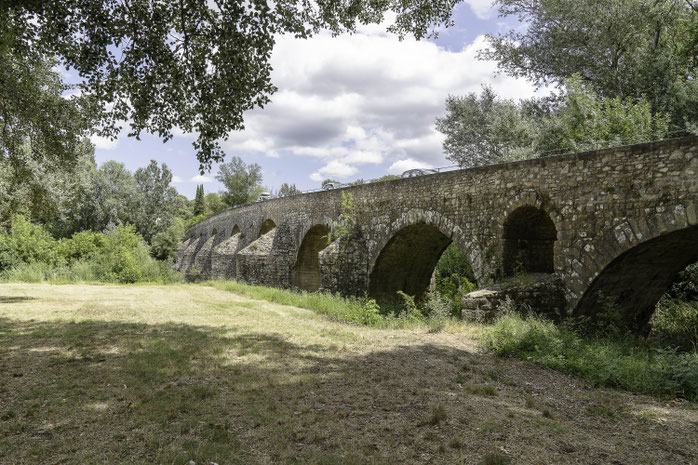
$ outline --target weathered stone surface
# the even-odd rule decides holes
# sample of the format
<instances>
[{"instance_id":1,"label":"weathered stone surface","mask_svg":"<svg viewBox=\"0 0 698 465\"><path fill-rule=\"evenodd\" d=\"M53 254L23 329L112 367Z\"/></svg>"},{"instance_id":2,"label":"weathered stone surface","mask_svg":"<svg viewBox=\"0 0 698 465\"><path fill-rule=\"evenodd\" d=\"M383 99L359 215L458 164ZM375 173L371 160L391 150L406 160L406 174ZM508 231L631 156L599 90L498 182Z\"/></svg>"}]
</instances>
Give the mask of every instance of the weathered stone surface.
<instances>
[{"instance_id":1,"label":"weathered stone surface","mask_svg":"<svg viewBox=\"0 0 698 465\"><path fill-rule=\"evenodd\" d=\"M428 287L430 274L425 271L435 263L444 243L455 241L471 262L478 283L482 286L513 270L520 261L527 271L552 271L563 280L567 312L592 313L600 307L599 292L615 301L640 324L675 271L698 259L698 226L696 222L698 199L698 137L686 138L470 169L318 192L265 201L226 210L193 226L178 253L177 267L184 272L197 265L219 277L225 260L235 261L237 279L283 287L299 286L298 269L313 275L311 288L317 286L317 272L307 267L318 266L322 289L361 296L369 291L387 295L399 287L418 294ZM313 227L333 229L333 222L339 218L343 191L353 195L359 232L354 240L343 239L323 249L311 248L318 253L317 263L298 251ZM240 232L237 252L231 255L215 248L229 240L235 228ZM251 243L275 230L273 240L263 239L258 252L249 249ZM659 256L649 253L643 243L663 252ZM270 223L276 226L267 233Z\"/></svg>"},{"instance_id":2,"label":"weathered stone surface","mask_svg":"<svg viewBox=\"0 0 698 465\"><path fill-rule=\"evenodd\" d=\"M520 283L513 279L464 295L462 301L463 305L462 312L463 319L478 322L490 322L494 320L501 309L502 305L507 299L511 299L519 307L524 306L551 317L557 317L564 314L566 303L563 280L559 276L542 274L530 274L525 277L532 282Z\"/></svg>"}]
</instances>

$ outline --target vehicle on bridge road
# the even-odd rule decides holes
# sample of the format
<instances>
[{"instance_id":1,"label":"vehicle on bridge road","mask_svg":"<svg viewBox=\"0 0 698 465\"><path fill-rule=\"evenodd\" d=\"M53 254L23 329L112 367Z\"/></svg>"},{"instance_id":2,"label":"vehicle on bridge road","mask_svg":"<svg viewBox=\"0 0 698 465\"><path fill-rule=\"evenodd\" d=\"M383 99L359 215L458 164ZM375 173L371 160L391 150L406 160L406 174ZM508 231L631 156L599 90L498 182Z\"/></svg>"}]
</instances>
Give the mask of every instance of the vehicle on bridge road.
<instances>
[{"instance_id":1,"label":"vehicle on bridge road","mask_svg":"<svg viewBox=\"0 0 698 465\"><path fill-rule=\"evenodd\" d=\"M412 169L406 171L402 173L401 178L407 178L421 176L425 175L434 174L438 172L437 170L429 169Z\"/></svg>"}]
</instances>

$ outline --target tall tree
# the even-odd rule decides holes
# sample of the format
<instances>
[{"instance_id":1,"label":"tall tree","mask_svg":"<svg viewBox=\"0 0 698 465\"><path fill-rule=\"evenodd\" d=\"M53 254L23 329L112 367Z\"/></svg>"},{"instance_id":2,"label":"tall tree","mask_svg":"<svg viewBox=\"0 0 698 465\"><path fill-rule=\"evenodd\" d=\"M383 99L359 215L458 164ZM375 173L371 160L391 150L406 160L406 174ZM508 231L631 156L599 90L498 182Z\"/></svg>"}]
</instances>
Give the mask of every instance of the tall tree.
<instances>
[{"instance_id":1,"label":"tall tree","mask_svg":"<svg viewBox=\"0 0 698 465\"><path fill-rule=\"evenodd\" d=\"M496 0L501 16L515 16L528 26L524 29L515 29L503 34L488 37L490 48L482 54L483 58L496 60L503 71L511 75L527 77L539 85L561 85L566 78L578 72L583 81L592 85L602 97L639 99L644 96L650 104L653 113L662 112L671 115L673 128L681 129L698 121L698 65L695 33L698 29L698 8L693 0L559 0L532 1L528 0Z\"/></svg>"},{"instance_id":2,"label":"tall tree","mask_svg":"<svg viewBox=\"0 0 698 465\"><path fill-rule=\"evenodd\" d=\"M170 186L173 175L165 163L160 166L152 159L147 167L137 169L134 174L134 179L138 188L138 194L139 200L137 214L135 222L136 229L149 244L154 235L168 228L175 214L175 200L177 196L176 188Z\"/></svg>"},{"instance_id":3,"label":"tall tree","mask_svg":"<svg viewBox=\"0 0 698 465\"><path fill-rule=\"evenodd\" d=\"M196 191L193 209L193 215L198 216L204 214L206 210L206 206L204 194L204 185L198 185Z\"/></svg>"},{"instance_id":4,"label":"tall tree","mask_svg":"<svg viewBox=\"0 0 698 465\"><path fill-rule=\"evenodd\" d=\"M355 31L358 24L380 23L390 10L397 14L389 29L400 34L413 33L418 37L431 34L435 26L449 24L451 11L457 0L391 0L380 2L313 2L290 0L276 2L225 0L210 2L194 0L171 1L139 0L114 1L106 0L5 0L0 3L0 50L7 50L19 57L57 56L68 69L74 69L84 79L79 88L97 104L102 135L117 136L121 121L130 121L131 135L137 136L143 131L154 133L166 140L172 137L175 128L199 134L194 144L202 169L210 167L212 161L223 161L223 152L218 141L226 138L230 131L243 129L243 112L267 104L275 88L270 80L271 67L269 63L276 35L291 34L297 37L308 37L322 29L337 33Z\"/></svg>"},{"instance_id":5,"label":"tall tree","mask_svg":"<svg viewBox=\"0 0 698 465\"><path fill-rule=\"evenodd\" d=\"M226 190L220 194L224 202L231 207L244 204L255 200L263 189L261 183L262 181L261 168L257 163L245 164L240 157L232 157L231 161L220 165L219 171L216 175L216 179L224 185Z\"/></svg>"},{"instance_id":6,"label":"tall tree","mask_svg":"<svg viewBox=\"0 0 698 465\"><path fill-rule=\"evenodd\" d=\"M213 214L221 211L227 208L227 205L223 201L218 193L213 192L206 194L205 199L206 211Z\"/></svg>"},{"instance_id":7,"label":"tall tree","mask_svg":"<svg viewBox=\"0 0 698 465\"><path fill-rule=\"evenodd\" d=\"M295 195L302 193L296 186L297 185L293 184L283 183L280 188L279 191L279 196L285 197Z\"/></svg>"}]
</instances>

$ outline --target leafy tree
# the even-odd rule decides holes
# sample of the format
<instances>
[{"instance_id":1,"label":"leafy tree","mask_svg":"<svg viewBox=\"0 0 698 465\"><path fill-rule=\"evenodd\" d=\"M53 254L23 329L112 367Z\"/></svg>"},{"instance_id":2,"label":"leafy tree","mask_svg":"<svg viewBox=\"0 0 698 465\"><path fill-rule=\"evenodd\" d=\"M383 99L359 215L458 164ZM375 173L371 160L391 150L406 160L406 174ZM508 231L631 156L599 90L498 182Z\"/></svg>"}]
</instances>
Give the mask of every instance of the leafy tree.
<instances>
[{"instance_id":1,"label":"leafy tree","mask_svg":"<svg viewBox=\"0 0 698 465\"><path fill-rule=\"evenodd\" d=\"M240 205L256 200L263 188L261 184L262 181L261 168L258 164L254 163L247 165L238 157L232 157L231 161L220 165L219 171L216 175L216 179L222 183L227 190L220 194L224 202L230 207Z\"/></svg>"},{"instance_id":2,"label":"leafy tree","mask_svg":"<svg viewBox=\"0 0 698 465\"><path fill-rule=\"evenodd\" d=\"M593 86L602 97L626 99L646 99L653 113L666 113L672 116L672 127L681 128L698 121L698 97L696 32L698 28L698 8L693 0L597 0L580 2L575 0L548 0L541 2L525 0L496 0L501 16L515 16L528 27L524 30L518 29L495 36L488 36L490 48L482 54L483 58L496 60L503 71L511 75L527 77L539 85L559 85L575 73L579 73L582 81Z\"/></svg>"},{"instance_id":3,"label":"leafy tree","mask_svg":"<svg viewBox=\"0 0 698 465\"><path fill-rule=\"evenodd\" d=\"M143 131L155 133L166 140L172 137L174 128L199 134L194 144L202 170L210 167L212 161L223 161L223 152L219 143L233 130L243 130L243 112L267 104L275 88L270 80L271 67L269 62L276 35L291 34L297 37L308 37L324 28L336 33L355 31L358 24L380 23L389 10L397 13L389 29L401 35L410 32L420 37L433 33L432 27L448 23L455 0L360 2L309 2L297 0L270 3L264 2L241 3L235 0L165 2L152 0L118 2L103 0L17 0L4 3L0 14L0 50L9 50L14 56L31 59L38 55L57 56L68 69L74 69L84 79L79 88L95 102L102 135L117 136L121 121L130 121L130 135L137 136ZM15 87L6 87L11 95Z\"/></svg>"},{"instance_id":4,"label":"leafy tree","mask_svg":"<svg viewBox=\"0 0 698 465\"><path fill-rule=\"evenodd\" d=\"M196 191L193 209L193 215L196 216L202 215L206 210L206 205L204 193L204 189L203 185L198 185Z\"/></svg>"},{"instance_id":5,"label":"leafy tree","mask_svg":"<svg viewBox=\"0 0 698 465\"><path fill-rule=\"evenodd\" d=\"M223 201L218 193L210 193L205 196L206 211L211 214L219 212L226 209L227 205Z\"/></svg>"},{"instance_id":6,"label":"leafy tree","mask_svg":"<svg viewBox=\"0 0 698 465\"><path fill-rule=\"evenodd\" d=\"M94 181L92 201L96 204L93 211L88 213L88 223L93 225L92 229L99 231L105 231L121 224L135 224L138 207L138 187L131 172L125 168L124 164L114 161L107 161L98 168Z\"/></svg>"},{"instance_id":7,"label":"leafy tree","mask_svg":"<svg viewBox=\"0 0 698 465\"><path fill-rule=\"evenodd\" d=\"M528 114L521 105L511 100L499 99L490 87L484 86L481 95L471 93L464 97L449 96L446 101L447 116L436 120L436 129L445 134L444 149L449 159L464 167L478 166L500 162L515 158L521 151L534 151L535 125L532 115Z\"/></svg>"},{"instance_id":8,"label":"leafy tree","mask_svg":"<svg viewBox=\"0 0 698 465\"><path fill-rule=\"evenodd\" d=\"M283 183L280 188L279 191L279 196L285 197L299 194L303 193L293 184L289 185L288 183Z\"/></svg>"},{"instance_id":9,"label":"leafy tree","mask_svg":"<svg viewBox=\"0 0 698 465\"><path fill-rule=\"evenodd\" d=\"M446 102L447 116L437 119L437 129L445 134L444 148L448 158L464 167L469 167L532 157L536 155L593 149L608 146L650 141L662 138L668 131L669 119L667 115L652 113L649 103L643 98L635 100L599 96L589 84L585 83L576 75L565 81L564 93L545 99L516 102L498 99L491 89L485 87L480 96L472 93L465 97L449 97Z\"/></svg>"},{"instance_id":10,"label":"leafy tree","mask_svg":"<svg viewBox=\"0 0 698 465\"><path fill-rule=\"evenodd\" d=\"M138 208L134 223L139 234L149 243L155 234L168 228L174 215L174 205L177 192L175 188L170 186L172 178L172 173L164 163L159 167L155 160L151 160L147 167L137 169L134 174L134 179L138 189Z\"/></svg>"},{"instance_id":11,"label":"leafy tree","mask_svg":"<svg viewBox=\"0 0 698 465\"><path fill-rule=\"evenodd\" d=\"M181 218L175 217L168 228L156 234L151 241L151 254L156 258L162 260L171 260L175 258L177 248L178 248L186 230L186 222Z\"/></svg>"},{"instance_id":12,"label":"leafy tree","mask_svg":"<svg viewBox=\"0 0 698 465\"><path fill-rule=\"evenodd\" d=\"M11 51L11 46L2 40L0 46L0 161L9 161L14 165L18 163L23 166L29 161L63 167L70 167L77 157L80 145L89 128L90 122L84 98L74 97L64 99L63 95L70 87L63 84L58 73L51 69L57 63L53 60L32 54L28 56L19 56ZM0 40L4 39L8 32L2 21L3 13L0 13ZM23 174L21 167L13 166L18 176Z\"/></svg>"}]
</instances>

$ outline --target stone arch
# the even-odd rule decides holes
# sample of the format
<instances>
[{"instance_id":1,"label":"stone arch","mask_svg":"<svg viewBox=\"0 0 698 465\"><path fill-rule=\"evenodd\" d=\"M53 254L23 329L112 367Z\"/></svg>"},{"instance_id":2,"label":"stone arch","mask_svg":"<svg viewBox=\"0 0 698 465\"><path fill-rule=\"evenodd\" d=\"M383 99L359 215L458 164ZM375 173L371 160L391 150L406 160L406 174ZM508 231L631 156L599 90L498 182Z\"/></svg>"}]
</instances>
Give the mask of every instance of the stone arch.
<instances>
[{"instance_id":1,"label":"stone arch","mask_svg":"<svg viewBox=\"0 0 698 465\"><path fill-rule=\"evenodd\" d=\"M583 315L592 317L610 305L620 311L626 326L638 332L645 331L650 318L659 299L667 290L679 272L698 260L698 225L687 224L686 215L679 214L657 215L652 222L634 220L620 225L605 233L590 250L604 254L609 258L604 259L597 256L596 261L582 257L582 261L590 265L600 262L605 264L596 267L596 272L587 279L591 282L583 291L573 310L574 315ZM587 253L586 257L593 257Z\"/></svg>"},{"instance_id":2,"label":"stone arch","mask_svg":"<svg viewBox=\"0 0 698 465\"><path fill-rule=\"evenodd\" d=\"M295 264L292 270L292 285L301 289L308 291L317 291L321 286L321 278L319 258L319 253L328 246L328 236L330 232L330 228L322 224L311 226L305 234L298 250Z\"/></svg>"},{"instance_id":3,"label":"stone arch","mask_svg":"<svg viewBox=\"0 0 698 465\"><path fill-rule=\"evenodd\" d=\"M258 237L260 237L266 234L276 227L276 223L271 219L266 219L262 224L259 231Z\"/></svg>"},{"instance_id":4,"label":"stone arch","mask_svg":"<svg viewBox=\"0 0 698 465\"><path fill-rule=\"evenodd\" d=\"M473 247L464 248L463 244L471 244L464 240L461 230L450 221L439 214L411 211L393 223L389 229L390 233L377 244L377 252L371 261L369 270L369 295L380 301L395 300L398 289L419 299L423 296L430 283L436 264L446 248L453 242L457 243L472 265L477 278L479 278L476 268L481 262L478 258L477 252Z\"/></svg>"},{"instance_id":5,"label":"stone arch","mask_svg":"<svg viewBox=\"0 0 698 465\"><path fill-rule=\"evenodd\" d=\"M232 236L231 237L241 233L241 231L238 225L236 223L232 228L230 236Z\"/></svg>"},{"instance_id":6,"label":"stone arch","mask_svg":"<svg viewBox=\"0 0 698 465\"><path fill-rule=\"evenodd\" d=\"M554 273L554 245L557 238L557 230L554 223L548 214L543 209L527 205L517 208L509 214L504 222L502 230L502 267L505 275L511 275L519 265L527 272Z\"/></svg>"},{"instance_id":7,"label":"stone arch","mask_svg":"<svg viewBox=\"0 0 698 465\"><path fill-rule=\"evenodd\" d=\"M218 233L217 228L213 228L211 235L211 237L215 237Z\"/></svg>"}]
</instances>

